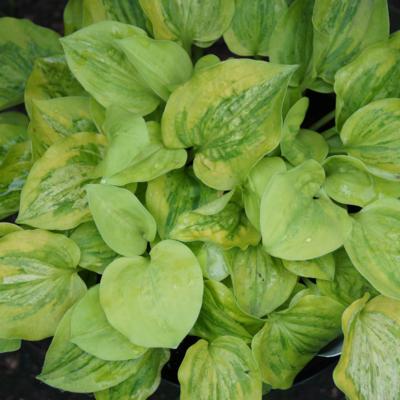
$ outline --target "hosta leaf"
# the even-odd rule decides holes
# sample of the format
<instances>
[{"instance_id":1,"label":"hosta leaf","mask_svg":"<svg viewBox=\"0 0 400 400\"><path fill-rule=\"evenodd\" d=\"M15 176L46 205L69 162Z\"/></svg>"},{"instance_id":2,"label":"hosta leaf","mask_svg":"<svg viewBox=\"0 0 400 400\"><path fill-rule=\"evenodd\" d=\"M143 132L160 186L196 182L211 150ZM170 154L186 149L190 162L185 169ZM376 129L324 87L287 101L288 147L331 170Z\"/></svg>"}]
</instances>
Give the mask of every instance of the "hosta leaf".
<instances>
[{"instance_id":1,"label":"hosta leaf","mask_svg":"<svg viewBox=\"0 0 400 400\"><path fill-rule=\"evenodd\" d=\"M86 286L77 274L76 268L80 255L79 249L73 241L61 235L39 230L12 232L0 239L0 338L19 338L27 340L39 340L53 335L57 326L63 315L85 292Z\"/></svg>"},{"instance_id":2,"label":"hosta leaf","mask_svg":"<svg viewBox=\"0 0 400 400\"><path fill-rule=\"evenodd\" d=\"M224 39L231 51L236 54L243 56L253 56L260 55L265 56L269 55L271 35L277 23L285 14L287 10L287 4L285 0L255 0L251 1L243 0L237 0L235 3L235 13L229 29L224 34Z\"/></svg>"},{"instance_id":3,"label":"hosta leaf","mask_svg":"<svg viewBox=\"0 0 400 400\"><path fill-rule=\"evenodd\" d=\"M0 222L0 238L8 234L9 233L20 231L24 230L23 229L23 228L15 224L6 222Z\"/></svg>"},{"instance_id":4,"label":"hosta leaf","mask_svg":"<svg viewBox=\"0 0 400 400\"><path fill-rule=\"evenodd\" d=\"M100 286L100 302L111 325L126 336L133 344L149 347L163 347L176 348L193 326L198 316L202 302L203 288L203 280L201 270L197 260L193 253L184 245L176 241L166 240L155 245L150 252L150 259L142 257L124 258L116 260L109 265L103 274Z\"/></svg>"},{"instance_id":5,"label":"hosta leaf","mask_svg":"<svg viewBox=\"0 0 400 400\"><path fill-rule=\"evenodd\" d=\"M224 400L245 400L252 399L256 400L262 398L262 388L259 370L250 350L244 341L238 338L227 336L222 336L209 343L204 340L200 340L188 349L177 374L181 387L181 400L190 400L195 398L199 400L219 399Z\"/></svg>"},{"instance_id":6,"label":"hosta leaf","mask_svg":"<svg viewBox=\"0 0 400 400\"><path fill-rule=\"evenodd\" d=\"M197 72L190 81L178 88L169 99L162 120L162 133L164 142L167 147L176 148L195 147L194 172L208 186L221 190L228 190L245 180L251 168L267 153L273 150L279 144L282 119L281 113L283 100L290 77L296 67L276 65L260 61L242 59L225 61ZM214 87L219 87L218 92Z\"/></svg>"},{"instance_id":7,"label":"hosta leaf","mask_svg":"<svg viewBox=\"0 0 400 400\"><path fill-rule=\"evenodd\" d=\"M285 268L294 274L304 277L313 278L331 281L334 279L335 273L335 261L332 254L327 254L321 257L309 260L298 261L292 260L283 260L283 264Z\"/></svg>"},{"instance_id":8,"label":"hosta leaf","mask_svg":"<svg viewBox=\"0 0 400 400\"><path fill-rule=\"evenodd\" d=\"M389 20L387 0L356 0L352 1L342 0L316 0L312 19L314 30L312 68L313 77L321 79L326 83L333 84L335 74L339 69L353 60L361 50L371 44L387 38L389 33Z\"/></svg>"},{"instance_id":9,"label":"hosta leaf","mask_svg":"<svg viewBox=\"0 0 400 400\"><path fill-rule=\"evenodd\" d=\"M373 175L369 172L363 162L355 158L342 155L329 157L323 164L326 174L326 179L324 188L329 196L336 201L340 203L354 205L363 207L382 196L400 197L400 182L386 180Z\"/></svg>"},{"instance_id":10,"label":"hosta leaf","mask_svg":"<svg viewBox=\"0 0 400 400\"><path fill-rule=\"evenodd\" d=\"M273 176L262 197L260 214L261 226L261 231L264 247L268 253L276 257L291 260L305 260L320 257L338 248L343 244L351 229L351 220L344 209L336 205L319 190L324 181L324 170L315 160L308 160L297 167L285 172Z\"/></svg>"},{"instance_id":11,"label":"hosta leaf","mask_svg":"<svg viewBox=\"0 0 400 400\"><path fill-rule=\"evenodd\" d=\"M17 339L1 339L0 337L0 354L3 353L18 351L20 349L21 345L21 340Z\"/></svg>"},{"instance_id":12,"label":"hosta leaf","mask_svg":"<svg viewBox=\"0 0 400 400\"><path fill-rule=\"evenodd\" d=\"M117 41L117 45L125 54L130 63L132 63L146 84L162 99L166 101L175 88L190 79L193 68L191 60L189 56L185 50L175 42L163 40L155 40L145 36L138 35Z\"/></svg>"},{"instance_id":13,"label":"hosta leaf","mask_svg":"<svg viewBox=\"0 0 400 400\"><path fill-rule=\"evenodd\" d=\"M59 140L74 133L85 132L97 132L97 129L92 119L90 111L90 98L77 96L69 96L46 100L35 100L32 102L31 115L31 122L29 128L29 134L32 141L32 148L34 159L39 159L50 146Z\"/></svg>"},{"instance_id":14,"label":"hosta leaf","mask_svg":"<svg viewBox=\"0 0 400 400\"><path fill-rule=\"evenodd\" d=\"M368 302L368 296L365 297L356 301L345 311L342 321L345 338L342 355L334 373L334 379L336 384L345 394L349 400L379 399L395 400L400 397L400 383L396 372L400 363L400 356L398 350L400 343L400 302L380 295Z\"/></svg>"},{"instance_id":15,"label":"hosta leaf","mask_svg":"<svg viewBox=\"0 0 400 400\"><path fill-rule=\"evenodd\" d=\"M281 143L280 144L282 156L283 156L293 165L298 165L309 159L314 159L319 162L322 162L326 157L329 150L328 145L323 137L323 136L312 130L300 129L300 126L303 122L309 103L308 98L304 97L295 103L286 116L283 127Z\"/></svg>"},{"instance_id":16,"label":"hosta leaf","mask_svg":"<svg viewBox=\"0 0 400 400\"><path fill-rule=\"evenodd\" d=\"M225 335L234 336L242 339L247 342L251 341L252 333L258 332L263 323L263 321L242 311L239 307L231 290L222 283L210 280L205 282L203 302L200 314L191 332L194 335L209 340L214 340L219 337Z\"/></svg>"},{"instance_id":17,"label":"hosta leaf","mask_svg":"<svg viewBox=\"0 0 400 400\"><path fill-rule=\"evenodd\" d=\"M116 252L128 257L142 254L146 251L147 243L154 240L156 233L157 227L154 219L133 193L127 189L101 184L94 184L86 186L88 197L89 207L96 225L100 234L107 245Z\"/></svg>"},{"instance_id":18,"label":"hosta leaf","mask_svg":"<svg viewBox=\"0 0 400 400\"><path fill-rule=\"evenodd\" d=\"M19 104L23 102L24 92L26 82L32 70L33 64L36 58L62 53L58 34L51 30L38 26L27 20L7 17L0 18L0 51L1 55L0 62L0 110Z\"/></svg>"},{"instance_id":19,"label":"hosta leaf","mask_svg":"<svg viewBox=\"0 0 400 400\"><path fill-rule=\"evenodd\" d=\"M25 142L28 138L27 130L27 126L23 123L18 123L18 121L14 121L12 115L8 118L9 113L0 114L0 165L2 165L9 151L15 144Z\"/></svg>"},{"instance_id":20,"label":"hosta leaf","mask_svg":"<svg viewBox=\"0 0 400 400\"><path fill-rule=\"evenodd\" d=\"M359 159L364 162L368 170L373 174L386 179L396 180L400 180L400 155L398 151L398 147L400 142L400 99L384 99L375 101L365 106L357 111L346 121L340 134L341 139L349 155Z\"/></svg>"},{"instance_id":21,"label":"hosta leaf","mask_svg":"<svg viewBox=\"0 0 400 400\"><path fill-rule=\"evenodd\" d=\"M71 336L70 341L78 346L84 351L101 359L109 361L128 360L138 358L146 352L146 348L137 346L131 343L127 338L117 331L110 325L100 304L99 295L99 284L89 290L86 294L76 305L73 309L71 319Z\"/></svg>"},{"instance_id":22,"label":"hosta leaf","mask_svg":"<svg viewBox=\"0 0 400 400\"><path fill-rule=\"evenodd\" d=\"M281 260L273 258L266 253L261 245L254 247L250 247L244 251L237 249L231 250L229 254L229 264L231 277L233 285L233 290L239 306L245 311L250 314L258 317L262 317L271 312L285 302L290 295L297 281L297 277L285 269L282 264Z\"/></svg>"},{"instance_id":23,"label":"hosta leaf","mask_svg":"<svg viewBox=\"0 0 400 400\"><path fill-rule=\"evenodd\" d=\"M138 0L83 0L82 6L83 10L83 26L84 26L106 20L117 21L137 26L143 29L146 29L146 19L140 5Z\"/></svg>"},{"instance_id":24,"label":"hosta leaf","mask_svg":"<svg viewBox=\"0 0 400 400\"><path fill-rule=\"evenodd\" d=\"M400 247L399 243L400 229L400 201L392 198L389 198L375 201L353 216L353 228L351 234L345 243L346 250L352 262L359 272L380 292L389 297L400 299L400 270L398 266L398 262L400 255Z\"/></svg>"},{"instance_id":25,"label":"hosta leaf","mask_svg":"<svg viewBox=\"0 0 400 400\"><path fill-rule=\"evenodd\" d=\"M362 297L366 293L377 294L376 290L363 277L352 264L344 248L341 248L333 253L335 264L335 275L332 281L317 279L317 285L318 289L321 294L328 296L340 302L346 306L350 305L354 301Z\"/></svg>"},{"instance_id":26,"label":"hosta leaf","mask_svg":"<svg viewBox=\"0 0 400 400\"><path fill-rule=\"evenodd\" d=\"M88 95L72 74L66 62L65 56L55 56L53 57L41 58L36 60L34 64L33 70L27 82L25 92L25 106L30 116L32 117L32 102L35 100L46 100L69 96L86 96Z\"/></svg>"},{"instance_id":27,"label":"hosta leaf","mask_svg":"<svg viewBox=\"0 0 400 400\"><path fill-rule=\"evenodd\" d=\"M194 66L194 72L196 72L206 68L217 64L222 61L221 60L217 55L213 54L208 54L204 56L203 56L197 60L196 64Z\"/></svg>"},{"instance_id":28,"label":"hosta leaf","mask_svg":"<svg viewBox=\"0 0 400 400\"><path fill-rule=\"evenodd\" d=\"M146 124L143 118L119 108L112 107L107 110L106 117L103 127L109 139L110 143L102 166L103 182L115 185L125 185L132 182L138 182L149 181L154 179L173 169L180 168L185 164L187 156L186 151L181 149L177 150L166 149L162 142L160 128L159 124L155 122L149 122Z\"/></svg>"},{"instance_id":29,"label":"hosta leaf","mask_svg":"<svg viewBox=\"0 0 400 400\"><path fill-rule=\"evenodd\" d=\"M244 206L246 215L255 228L256 227L260 231L260 202L265 189L268 183L274 174L281 172L285 172L287 168L284 160L279 157L266 157L258 162L251 170L247 181L242 189Z\"/></svg>"},{"instance_id":30,"label":"hosta leaf","mask_svg":"<svg viewBox=\"0 0 400 400\"><path fill-rule=\"evenodd\" d=\"M269 384L274 388L286 389L291 386L296 376L313 357L326 345L340 334L340 320L344 307L339 303L325 296L319 296L307 294L298 298L297 302L293 302L288 309L272 313L268 318L262 330L255 335L252 344L253 354L259 365L263 381Z\"/></svg>"},{"instance_id":31,"label":"hosta leaf","mask_svg":"<svg viewBox=\"0 0 400 400\"><path fill-rule=\"evenodd\" d=\"M87 222L77 227L73 232L70 237L79 247L81 251L81 255L79 263L80 267L93 271L100 274L104 272L104 270L117 256L117 254L107 246L97 229L95 224L92 222Z\"/></svg>"},{"instance_id":32,"label":"hosta leaf","mask_svg":"<svg viewBox=\"0 0 400 400\"><path fill-rule=\"evenodd\" d=\"M159 385L161 380L161 370L169 358L169 351L165 349L155 349L153 350L147 351L140 361L141 365L133 376L120 384L103 391L95 393L96 400L146 400L155 392Z\"/></svg>"},{"instance_id":33,"label":"hosta leaf","mask_svg":"<svg viewBox=\"0 0 400 400\"><path fill-rule=\"evenodd\" d=\"M97 180L96 167L102 158L106 141L103 135L91 133L79 133L66 138L52 145L34 165L31 170L21 195L21 203L17 222L45 229L62 230L71 229L90 219L90 213L87 203L84 187L87 184Z\"/></svg>"},{"instance_id":34,"label":"hosta leaf","mask_svg":"<svg viewBox=\"0 0 400 400\"><path fill-rule=\"evenodd\" d=\"M339 131L347 119L356 111L374 100L385 98L394 98L400 96L400 86L398 82L400 78L400 34L397 33L388 41L371 46L364 50L354 61L340 69L336 75L334 88L336 95L336 125Z\"/></svg>"},{"instance_id":35,"label":"hosta leaf","mask_svg":"<svg viewBox=\"0 0 400 400\"><path fill-rule=\"evenodd\" d=\"M223 197L222 193L212 190L200 182L190 172L175 171L150 182L146 194L146 205L157 221L158 232L162 238L169 238L187 242L196 241L213 242L225 248L236 246L245 248L250 244L257 244L260 238L258 233L251 225L245 216L241 206L234 202L227 204L221 211L214 214L204 213L202 208Z\"/></svg>"},{"instance_id":36,"label":"hosta leaf","mask_svg":"<svg viewBox=\"0 0 400 400\"><path fill-rule=\"evenodd\" d=\"M225 251L219 246L213 243L203 243L198 251L195 252L197 258L202 269L203 275L205 278L220 281L224 279L229 275L227 255Z\"/></svg>"},{"instance_id":37,"label":"hosta leaf","mask_svg":"<svg viewBox=\"0 0 400 400\"><path fill-rule=\"evenodd\" d=\"M177 0L139 0L140 5L151 22L156 39L178 40L188 51L193 43L201 47L207 47L220 37L229 26L234 13L235 4L233 0L217 0L200 2L184 2Z\"/></svg>"},{"instance_id":38,"label":"hosta leaf","mask_svg":"<svg viewBox=\"0 0 400 400\"><path fill-rule=\"evenodd\" d=\"M68 0L63 12L64 32L65 36L69 35L83 27L83 0Z\"/></svg>"},{"instance_id":39,"label":"hosta leaf","mask_svg":"<svg viewBox=\"0 0 400 400\"><path fill-rule=\"evenodd\" d=\"M312 17L314 5L314 0L295 0L290 5L288 10L279 20L271 36L270 43L270 50L269 54L271 62L282 64L299 65L298 70L294 72L290 83L294 86L298 86L304 81L308 66L312 56L313 44L313 34Z\"/></svg>"},{"instance_id":40,"label":"hosta leaf","mask_svg":"<svg viewBox=\"0 0 400 400\"><path fill-rule=\"evenodd\" d=\"M133 26L111 21L103 21L80 30L61 40L70 69L81 84L99 103L105 107L115 105L141 115L149 114L157 107L159 100L145 84L139 76L137 71L128 61L122 51L117 48L115 41L132 36L141 35L146 35L144 31Z\"/></svg>"},{"instance_id":41,"label":"hosta leaf","mask_svg":"<svg viewBox=\"0 0 400 400\"><path fill-rule=\"evenodd\" d=\"M105 361L86 353L70 341L71 337L71 324L72 308L65 315L57 329L56 333L47 352L43 369L38 379L49 385L62 390L80 393L89 393L104 390L117 385L139 372L142 368L145 361L151 352L164 351L159 349L150 350L140 357L132 360L124 361Z\"/></svg>"},{"instance_id":42,"label":"hosta leaf","mask_svg":"<svg viewBox=\"0 0 400 400\"><path fill-rule=\"evenodd\" d=\"M27 177L32 165L31 156L31 144L28 140L24 142L15 144L10 148L1 165L0 166L0 219L2 219L18 212L19 208L21 191L26 181Z\"/></svg>"}]
</instances>

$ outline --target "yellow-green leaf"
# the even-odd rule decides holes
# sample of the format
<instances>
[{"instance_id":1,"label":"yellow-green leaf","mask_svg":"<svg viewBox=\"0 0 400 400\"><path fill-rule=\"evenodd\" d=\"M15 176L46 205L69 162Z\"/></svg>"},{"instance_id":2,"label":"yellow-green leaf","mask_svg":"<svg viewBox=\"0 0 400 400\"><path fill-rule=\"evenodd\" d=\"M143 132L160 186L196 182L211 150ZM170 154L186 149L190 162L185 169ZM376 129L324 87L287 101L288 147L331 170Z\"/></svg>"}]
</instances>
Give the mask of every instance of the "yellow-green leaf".
<instances>
[{"instance_id":1,"label":"yellow-green leaf","mask_svg":"<svg viewBox=\"0 0 400 400\"><path fill-rule=\"evenodd\" d=\"M244 341L238 338L227 336L222 336L210 342L200 340L189 348L186 353L178 372L178 377L181 387L180 400L262 400L262 388L259 370L250 350Z\"/></svg>"},{"instance_id":2,"label":"yellow-green leaf","mask_svg":"<svg viewBox=\"0 0 400 400\"><path fill-rule=\"evenodd\" d=\"M0 110L19 104L23 102L25 85L28 78L32 70L35 59L61 53L62 51L59 41L59 37L57 33L49 29L38 26L28 20L3 17L0 22Z\"/></svg>"},{"instance_id":3,"label":"yellow-green leaf","mask_svg":"<svg viewBox=\"0 0 400 400\"><path fill-rule=\"evenodd\" d=\"M334 382L345 394L349 400L357 400L378 399L397 400L400 395L400 385L397 372L400 361L400 355L398 350L400 345L400 301L387 298L383 296L379 296L369 301L367 295L350 305L343 315L342 323L345 339L342 354L338 364L334 371Z\"/></svg>"},{"instance_id":4,"label":"yellow-green leaf","mask_svg":"<svg viewBox=\"0 0 400 400\"><path fill-rule=\"evenodd\" d=\"M228 190L245 181L251 168L266 154L272 151L279 143L281 133L283 100L290 77L296 67L290 66L276 65L261 61L243 59L241 60L229 60L198 71L187 83L175 90L169 99L162 120L162 130L163 140L167 147L174 148L195 147L194 168L196 176L209 186L219 190Z\"/></svg>"},{"instance_id":5,"label":"yellow-green leaf","mask_svg":"<svg viewBox=\"0 0 400 400\"><path fill-rule=\"evenodd\" d=\"M203 293L203 281L201 269L195 256L184 244L175 241L168 240L160 242L151 249L150 258L139 257L123 258L116 260L108 266L103 275L100 285L100 302L111 325L127 337L131 342L141 346L150 347L161 347L176 348L188 333L194 324L200 311Z\"/></svg>"},{"instance_id":6,"label":"yellow-green leaf","mask_svg":"<svg viewBox=\"0 0 400 400\"><path fill-rule=\"evenodd\" d=\"M38 161L32 167L21 195L21 204L17 222L44 229L61 230L71 229L91 219L84 186L97 180L96 168L103 156L106 140L103 135L91 133L80 133L68 137L52 145Z\"/></svg>"},{"instance_id":7,"label":"yellow-green leaf","mask_svg":"<svg viewBox=\"0 0 400 400\"><path fill-rule=\"evenodd\" d=\"M76 268L80 255L79 249L73 241L62 235L40 230L27 230L8 234L0 239L0 338L18 338L28 340L39 340L53 335L57 326L65 312L80 298L85 294L86 286L78 276Z\"/></svg>"},{"instance_id":8,"label":"yellow-green leaf","mask_svg":"<svg viewBox=\"0 0 400 400\"><path fill-rule=\"evenodd\" d=\"M335 275L335 261L332 254L327 254L321 257L309 260L298 261L292 260L283 260L283 264L286 269L295 274L299 276L318 279L332 281Z\"/></svg>"}]
</instances>

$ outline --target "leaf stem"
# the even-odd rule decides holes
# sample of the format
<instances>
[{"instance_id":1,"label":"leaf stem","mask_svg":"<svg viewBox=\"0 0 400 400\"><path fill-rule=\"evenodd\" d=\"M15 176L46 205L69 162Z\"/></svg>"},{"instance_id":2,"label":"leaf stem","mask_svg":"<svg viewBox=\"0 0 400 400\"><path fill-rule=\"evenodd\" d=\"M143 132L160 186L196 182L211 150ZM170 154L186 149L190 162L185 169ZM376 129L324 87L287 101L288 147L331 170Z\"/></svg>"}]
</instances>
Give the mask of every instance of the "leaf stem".
<instances>
[{"instance_id":1,"label":"leaf stem","mask_svg":"<svg viewBox=\"0 0 400 400\"><path fill-rule=\"evenodd\" d=\"M335 110L333 110L331 111L325 115L320 119L311 125L309 129L313 130L317 130L324 126L332 120L334 119L335 115Z\"/></svg>"}]
</instances>

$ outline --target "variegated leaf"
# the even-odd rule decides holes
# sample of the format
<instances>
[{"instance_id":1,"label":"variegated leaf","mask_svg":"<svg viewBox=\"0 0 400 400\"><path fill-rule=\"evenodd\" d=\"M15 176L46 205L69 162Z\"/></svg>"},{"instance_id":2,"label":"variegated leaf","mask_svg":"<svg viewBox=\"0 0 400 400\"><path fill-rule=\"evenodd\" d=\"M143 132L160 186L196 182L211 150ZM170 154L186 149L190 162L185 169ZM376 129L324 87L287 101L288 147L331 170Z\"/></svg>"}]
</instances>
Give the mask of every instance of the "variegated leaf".
<instances>
[{"instance_id":1,"label":"variegated leaf","mask_svg":"<svg viewBox=\"0 0 400 400\"><path fill-rule=\"evenodd\" d=\"M247 345L239 338L227 336L222 336L210 342L200 340L188 349L178 372L178 377L181 387L180 400L251 400L262 400L262 387L258 367Z\"/></svg>"},{"instance_id":2,"label":"variegated leaf","mask_svg":"<svg viewBox=\"0 0 400 400\"><path fill-rule=\"evenodd\" d=\"M84 186L97 180L96 168L103 156L106 140L103 135L91 133L80 133L68 137L52 145L38 161L32 167L21 195L21 203L17 222L44 229L61 230L71 229L90 219L90 213L87 202Z\"/></svg>"},{"instance_id":3,"label":"variegated leaf","mask_svg":"<svg viewBox=\"0 0 400 400\"><path fill-rule=\"evenodd\" d=\"M281 133L283 100L290 77L296 67L271 64L263 61L243 59L225 61L199 71L185 84L177 89L169 99L162 120L162 130L163 140L167 147L174 148L195 147L194 168L195 174L207 185L219 190L228 190L245 181L251 168L266 154L272 151L279 143Z\"/></svg>"},{"instance_id":4,"label":"variegated leaf","mask_svg":"<svg viewBox=\"0 0 400 400\"><path fill-rule=\"evenodd\" d=\"M79 249L73 241L62 235L40 230L29 230L10 233L0 239L0 338L19 338L27 340L39 340L53 335L58 324L65 312L80 298L85 294L86 286L78 275L76 268L80 255Z\"/></svg>"},{"instance_id":5,"label":"variegated leaf","mask_svg":"<svg viewBox=\"0 0 400 400\"><path fill-rule=\"evenodd\" d=\"M379 296L369 301L367 295L350 305L344 313L342 321L345 338L342 354L339 362L334 371L334 382L345 394L349 400L379 399L396 400L400 395L400 385L397 372L400 361L400 355L398 350L400 345L400 301L387 298L383 296Z\"/></svg>"},{"instance_id":6,"label":"variegated leaf","mask_svg":"<svg viewBox=\"0 0 400 400\"><path fill-rule=\"evenodd\" d=\"M23 229L23 228L15 224L6 222L0 222L0 238L8 234L9 233L20 231L24 230Z\"/></svg>"},{"instance_id":7,"label":"variegated leaf","mask_svg":"<svg viewBox=\"0 0 400 400\"><path fill-rule=\"evenodd\" d=\"M309 260L298 261L292 260L283 260L283 264L286 269L291 272L299 276L318 279L332 281L335 275L335 261L332 254L327 254L321 257Z\"/></svg>"},{"instance_id":8,"label":"variegated leaf","mask_svg":"<svg viewBox=\"0 0 400 400\"><path fill-rule=\"evenodd\" d=\"M32 70L35 59L61 53L62 51L59 41L59 37L57 33L48 29L38 26L27 20L4 17L0 19L0 110L19 104L23 102L24 92L26 82Z\"/></svg>"},{"instance_id":9,"label":"variegated leaf","mask_svg":"<svg viewBox=\"0 0 400 400\"><path fill-rule=\"evenodd\" d=\"M129 111L142 115L148 114L155 110L159 102L158 98L143 81L138 72L128 61L122 50L117 48L115 41L132 36L147 36L144 31L134 26L112 21L104 21L87 27L66 37L61 40L70 69L81 84L102 106L107 107L114 105L124 108Z\"/></svg>"}]
</instances>

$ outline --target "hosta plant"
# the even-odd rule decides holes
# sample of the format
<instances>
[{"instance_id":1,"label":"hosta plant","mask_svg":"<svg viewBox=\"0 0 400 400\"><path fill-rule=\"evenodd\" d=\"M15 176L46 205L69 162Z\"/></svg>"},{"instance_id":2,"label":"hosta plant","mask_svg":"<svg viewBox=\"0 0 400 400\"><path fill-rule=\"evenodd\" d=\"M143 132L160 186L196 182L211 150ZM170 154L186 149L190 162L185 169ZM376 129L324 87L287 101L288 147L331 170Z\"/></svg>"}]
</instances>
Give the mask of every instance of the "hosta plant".
<instances>
[{"instance_id":1,"label":"hosta plant","mask_svg":"<svg viewBox=\"0 0 400 400\"><path fill-rule=\"evenodd\" d=\"M333 375L336 383L350 400L398 400L400 396L400 179L400 34L389 35L387 0L204 0L70 0L65 10L65 37L30 22L7 17L0 20L0 216L5 222L0 223L0 352L16 351L24 340L36 341L53 337L39 379L60 390L95 394L96 400L145 400L157 390L164 365L189 334L191 343L177 372L183 400L259 400L268 390L290 388L299 372L329 343L344 334L343 353ZM319 102L335 98L337 106L319 121L312 92L320 92Z\"/></svg>"}]
</instances>

